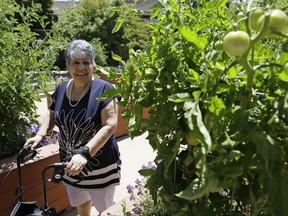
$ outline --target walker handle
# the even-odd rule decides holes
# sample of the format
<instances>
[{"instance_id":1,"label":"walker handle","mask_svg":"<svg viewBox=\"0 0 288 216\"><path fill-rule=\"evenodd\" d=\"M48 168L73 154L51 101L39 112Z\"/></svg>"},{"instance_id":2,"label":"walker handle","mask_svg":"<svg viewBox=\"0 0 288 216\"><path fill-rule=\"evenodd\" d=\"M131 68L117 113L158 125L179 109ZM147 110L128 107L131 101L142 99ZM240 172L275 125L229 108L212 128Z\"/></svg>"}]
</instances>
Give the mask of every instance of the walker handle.
<instances>
[{"instance_id":1,"label":"walker handle","mask_svg":"<svg viewBox=\"0 0 288 216\"><path fill-rule=\"evenodd\" d=\"M24 145L22 149L18 152L17 157L17 162L24 163L34 158L37 153L37 151L31 149L32 145L30 144L28 145Z\"/></svg>"}]
</instances>

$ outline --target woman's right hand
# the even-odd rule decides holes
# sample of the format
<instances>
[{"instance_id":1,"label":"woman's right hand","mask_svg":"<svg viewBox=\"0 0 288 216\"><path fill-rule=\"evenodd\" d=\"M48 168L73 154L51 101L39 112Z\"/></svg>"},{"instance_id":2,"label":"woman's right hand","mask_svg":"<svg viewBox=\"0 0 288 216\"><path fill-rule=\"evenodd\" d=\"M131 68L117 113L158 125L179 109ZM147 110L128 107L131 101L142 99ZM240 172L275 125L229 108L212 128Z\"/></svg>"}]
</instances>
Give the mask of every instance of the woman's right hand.
<instances>
[{"instance_id":1,"label":"woman's right hand","mask_svg":"<svg viewBox=\"0 0 288 216\"><path fill-rule=\"evenodd\" d=\"M34 148L38 148L37 147L42 140L43 138L43 136L39 135L35 135L35 136L28 139L26 141L24 145L26 145L31 144L32 146L31 145L31 150L36 149Z\"/></svg>"}]
</instances>

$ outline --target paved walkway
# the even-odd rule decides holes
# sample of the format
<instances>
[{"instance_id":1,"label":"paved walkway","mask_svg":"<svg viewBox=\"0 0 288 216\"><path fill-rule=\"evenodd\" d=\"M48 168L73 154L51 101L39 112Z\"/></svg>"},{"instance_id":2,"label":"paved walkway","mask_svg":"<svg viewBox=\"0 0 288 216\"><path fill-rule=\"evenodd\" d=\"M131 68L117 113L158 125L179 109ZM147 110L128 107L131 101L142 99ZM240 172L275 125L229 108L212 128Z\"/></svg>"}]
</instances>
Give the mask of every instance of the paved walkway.
<instances>
[{"instance_id":1,"label":"paved walkway","mask_svg":"<svg viewBox=\"0 0 288 216\"><path fill-rule=\"evenodd\" d=\"M128 136L121 137L117 139L121 155L122 164L121 175L121 182L119 186L117 186L115 194L114 202L119 203L128 196L127 190L126 188L128 184L134 185L137 178L141 178L139 172L137 171L141 169L142 165L147 165L149 161L153 161L157 153L153 151L146 138L147 136L147 132L141 136L134 138L133 140ZM39 119L41 122L41 116L46 113L47 109L47 105L46 98L42 98L41 102L36 102L38 109L37 113L40 115ZM67 216L78 216L76 209L64 215ZM97 212L93 207L91 215L97 215Z\"/></svg>"}]
</instances>

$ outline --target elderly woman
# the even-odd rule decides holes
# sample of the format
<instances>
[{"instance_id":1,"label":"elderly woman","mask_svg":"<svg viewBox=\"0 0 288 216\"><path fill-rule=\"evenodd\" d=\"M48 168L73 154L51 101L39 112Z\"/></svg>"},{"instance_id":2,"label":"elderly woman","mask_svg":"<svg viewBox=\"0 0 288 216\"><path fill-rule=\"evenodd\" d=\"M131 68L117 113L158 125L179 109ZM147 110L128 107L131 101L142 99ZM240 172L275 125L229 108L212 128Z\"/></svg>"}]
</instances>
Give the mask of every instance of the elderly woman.
<instances>
[{"instance_id":1,"label":"elderly woman","mask_svg":"<svg viewBox=\"0 0 288 216\"><path fill-rule=\"evenodd\" d=\"M116 130L118 114L117 98L112 98L103 102L95 99L104 92L113 87L111 84L101 79L93 78L93 69L95 65L93 47L87 42L83 40L73 40L67 47L65 54L67 68L72 78L69 82L61 82L52 96L52 102L38 132L34 137L27 139L26 144L32 144L32 148L36 148L39 143L56 124L60 132L59 140L61 161L68 163L65 173L64 180L71 205L76 207L80 216L85 216L90 215L92 203L100 214L105 210L112 205L115 191L115 186L119 184L120 180L120 162L118 146L113 134ZM79 180L79 174L81 174L81 178Z\"/></svg>"}]
</instances>

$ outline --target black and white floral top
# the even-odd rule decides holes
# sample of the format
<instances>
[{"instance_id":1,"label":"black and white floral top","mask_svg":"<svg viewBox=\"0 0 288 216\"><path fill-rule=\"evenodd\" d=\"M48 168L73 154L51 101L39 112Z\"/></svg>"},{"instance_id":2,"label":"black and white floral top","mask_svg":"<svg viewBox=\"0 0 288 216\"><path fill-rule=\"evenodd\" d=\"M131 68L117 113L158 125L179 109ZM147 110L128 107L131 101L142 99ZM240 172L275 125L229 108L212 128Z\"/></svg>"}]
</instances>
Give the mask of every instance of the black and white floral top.
<instances>
[{"instance_id":1,"label":"black and white floral top","mask_svg":"<svg viewBox=\"0 0 288 216\"><path fill-rule=\"evenodd\" d=\"M54 110L54 116L55 122L59 129L60 134L59 139L61 161L64 162L68 161L79 147L87 144L99 130L101 127L101 110L113 99L109 99L103 102L95 99L109 89L114 87L109 83L103 80L94 78L91 86L84 97L79 102L75 107L69 106L69 101L66 95L66 89L68 82L64 82L59 85L52 96L52 102L49 109ZM119 149L115 138L112 135L105 145L91 158L83 169L86 171L81 181L76 177L65 175L64 178L64 182L78 188L91 190L100 189L113 185L118 185L120 181L120 165L121 165Z\"/></svg>"}]
</instances>

